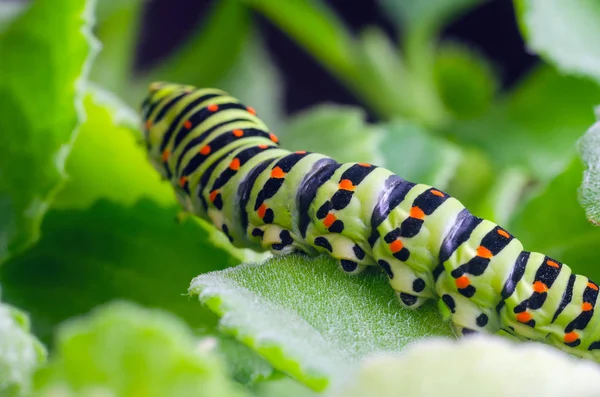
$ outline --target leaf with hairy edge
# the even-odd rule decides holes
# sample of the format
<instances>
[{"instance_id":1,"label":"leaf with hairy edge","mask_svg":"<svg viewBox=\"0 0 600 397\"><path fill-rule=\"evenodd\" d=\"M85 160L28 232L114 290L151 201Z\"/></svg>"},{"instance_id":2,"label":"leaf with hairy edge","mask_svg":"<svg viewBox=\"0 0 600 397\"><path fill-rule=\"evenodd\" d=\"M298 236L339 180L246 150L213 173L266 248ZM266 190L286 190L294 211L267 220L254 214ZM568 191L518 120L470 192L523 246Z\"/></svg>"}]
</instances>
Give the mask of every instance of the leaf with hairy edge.
<instances>
[{"instance_id":1,"label":"leaf with hairy edge","mask_svg":"<svg viewBox=\"0 0 600 397\"><path fill-rule=\"evenodd\" d=\"M579 0L575 1L555 0L513 0L522 33L530 49L554 64L561 70L567 73L592 77L600 83L600 20L600 3L596 0Z\"/></svg>"},{"instance_id":2,"label":"leaf with hairy edge","mask_svg":"<svg viewBox=\"0 0 600 397\"><path fill-rule=\"evenodd\" d=\"M523 397L538 395L557 397L566 396L582 397L596 395L600 387L600 371L595 363L575 359L556 349L536 343L516 344L498 337L479 335L455 341L433 339L418 342L399 355L385 354L374 355L365 359L358 369L348 374L346 382L325 396L330 397L360 397L370 395L385 397L404 395L414 397L444 396L449 397L479 396L500 397L504 396Z\"/></svg>"},{"instance_id":3,"label":"leaf with hairy edge","mask_svg":"<svg viewBox=\"0 0 600 397\"><path fill-rule=\"evenodd\" d=\"M27 395L30 391L33 372L42 365L46 359L46 349L30 332L30 324L27 314L9 305L0 303L0 395L7 397Z\"/></svg>"},{"instance_id":4,"label":"leaf with hairy edge","mask_svg":"<svg viewBox=\"0 0 600 397\"><path fill-rule=\"evenodd\" d=\"M89 31L90 27L89 16L93 3L80 0L39 0L34 3L0 35L0 129L0 209L3 215L0 221L0 263L38 239L40 224L52 198L65 178L64 166L82 116L82 80L85 76L94 48Z\"/></svg>"},{"instance_id":5,"label":"leaf with hairy edge","mask_svg":"<svg viewBox=\"0 0 600 397\"><path fill-rule=\"evenodd\" d=\"M381 351L400 351L411 342L430 336L452 336L449 325L443 322L435 304L431 303L416 311L401 308L385 276L375 268L356 277L346 275L337 268L333 259L325 256L311 259L296 254L271 259L261 264L249 264L196 277L190 287L190 293L199 296L200 301L222 317L220 325L223 330L254 349L264 357L277 369L289 374L315 390L321 390L343 378L356 362L369 353Z\"/></svg>"},{"instance_id":6,"label":"leaf with hairy edge","mask_svg":"<svg viewBox=\"0 0 600 397\"><path fill-rule=\"evenodd\" d=\"M583 182L580 188L580 199L581 205L585 208L588 220L600 226L600 121L594 124L579 141L579 149L581 157L586 166L583 177Z\"/></svg>"},{"instance_id":7,"label":"leaf with hairy edge","mask_svg":"<svg viewBox=\"0 0 600 397\"><path fill-rule=\"evenodd\" d=\"M158 310L149 310L128 302L115 302L96 309L86 317L69 321L59 328L55 353L48 367L37 375L36 384L37 396L119 396L128 397L145 396L149 397L184 396L238 397L248 395L243 389L227 378L224 366L218 357L196 342L193 333L181 320L169 313Z\"/></svg>"}]
</instances>

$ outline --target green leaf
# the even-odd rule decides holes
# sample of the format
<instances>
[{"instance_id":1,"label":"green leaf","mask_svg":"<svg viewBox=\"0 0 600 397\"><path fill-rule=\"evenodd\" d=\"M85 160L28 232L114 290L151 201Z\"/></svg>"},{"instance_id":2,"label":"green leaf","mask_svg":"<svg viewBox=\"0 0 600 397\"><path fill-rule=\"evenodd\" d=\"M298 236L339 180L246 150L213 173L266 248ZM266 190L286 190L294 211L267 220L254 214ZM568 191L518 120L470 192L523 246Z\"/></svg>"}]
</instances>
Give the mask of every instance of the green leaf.
<instances>
[{"instance_id":1,"label":"green leaf","mask_svg":"<svg viewBox=\"0 0 600 397\"><path fill-rule=\"evenodd\" d=\"M143 0L123 0L119 1L109 0L99 0L96 9L97 25L94 33L102 44L102 48L94 62L90 75L91 80L114 92L126 93L131 84L135 51L140 29L143 4Z\"/></svg>"},{"instance_id":2,"label":"green leaf","mask_svg":"<svg viewBox=\"0 0 600 397\"><path fill-rule=\"evenodd\" d=\"M478 4L485 2L487 0L385 0L381 0L381 6L391 18L395 22L402 27L406 25L416 26L419 25L427 25L432 27L429 29L440 29L442 24L461 13Z\"/></svg>"},{"instance_id":3,"label":"green leaf","mask_svg":"<svg viewBox=\"0 0 600 397\"><path fill-rule=\"evenodd\" d=\"M243 265L230 269L198 276L191 282L190 293L199 295L200 300L222 317L220 324L222 330L251 347L263 356L277 369L291 375L315 390L323 390L328 384L341 381L356 361L367 354L377 351L400 351L410 342L433 335L451 336L449 324L443 323L435 304L431 303L416 311L401 308L383 272L371 271L356 277L349 276L338 270L333 259L323 256L311 259L296 254L275 258L258 265Z\"/></svg>"},{"instance_id":4,"label":"green leaf","mask_svg":"<svg viewBox=\"0 0 600 397\"><path fill-rule=\"evenodd\" d=\"M322 394L312 390L300 383L288 377L283 377L283 378L271 380L264 382L258 383L252 390L254 394L259 397L278 397L282 396L291 397L313 397L322 396Z\"/></svg>"},{"instance_id":5,"label":"green leaf","mask_svg":"<svg viewBox=\"0 0 600 397\"><path fill-rule=\"evenodd\" d=\"M578 202L578 189L582 180L583 168L579 159L575 158L570 163L566 170L555 178L543 189L538 192L515 216L511 226L511 232L521 240L526 250L541 252L569 265L577 272L597 280L600 280L600 269L598 265L598 247L600 243L600 230L586 220L585 212Z\"/></svg>"},{"instance_id":6,"label":"green leaf","mask_svg":"<svg viewBox=\"0 0 600 397\"><path fill-rule=\"evenodd\" d=\"M340 19L338 19L334 12L318 0L288 0L283 2L278 0L245 0L243 1L270 19L284 31L306 48L318 61L339 77L346 80L350 80L356 77L356 72L353 48L353 38Z\"/></svg>"},{"instance_id":7,"label":"green leaf","mask_svg":"<svg viewBox=\"0 0 600 397\"><path fill-rule=\"evenodd\" d=\"M289 120L280 136L281 143L287 150L307 150L326 154L341 162L364 162L381 163L378 147L382 132L376 127L366 123L366 115L363 109L357 107L323 104L298 114Z\"/></svg>"},{"instance_id":8,"label":"green leaf","mask_svg":"<svg viewBox=\"0 0 600 397\"><path fill-rule=\"evenodd\" d=\"M378 144L385 160L385 166L405 179L415 182L433 185L441 189L445 189L454 177L461 160L461 151L459 147L430 133L422 126L400 120L381 125L385 130L383 138Z\"/></svg>"},{"instance_id":9,"label":"green leaf","mask_svg":"<svg viewBox=\"0 0 600 397\"><path fill-rule=\"evenodd\" d=\"M454 43L442 45L437 51L434 69L436 84L441 98L446 108L457 118L469 118L477 116L488 110L494 97L497 86L495 77L487 60L472 50L458 44Z\"/></svg>"},{"instance_id":10,"label":"green leaf","mask_svg":"<svg viewBox=\"0 0 600 397\"><path fill-rule=\"evenodd\" d=\"M8 397L15 396L28 395L31 387L31 382L34 371L43 364L46 358L46 349L30 332L29 318L25 313L9 305L0 303L0 395Z\"/></svg>"},{"instance_id":11,"label":"green leaf","mask_svg":"<svg viewBox=\"0 0 600 397\"><path fill-rule=\"evenodd\" d=\"M89 27L89 11L84 0L38 0L0 35L0 120L0 211L3 215L0 221L0 262L37 240L41 221L53 196L64 179L64 166L82 116L81 107L82 94L81 89L93 48Z\"/></svg>"},{"instance_id":12,"label":"green leaf","mask_svg":"<svg viewBox=\"0 0 600 397\"><path fill-rule=\"evenodd\" d=\"M540 55L557 66L561 70L567 73L592 77L600 82L600 20L600 2L593 0L563 1L559 0L514 0L520 27L530 50Z\"/></svg>"},{"instance_id":13,"label":"green leaf","mask_svg":"<svg viewBox=\"0 0 600 397\"><path fill-rule=\"evenodd\" d=\"M24 2L0 2L0 34L9 27L12 22L24 12L26 11L29 5Z\"/></svg>"},{"instance_id":14,"label":"green leaf","mask_svg":"<svg viewBox=\"0 0 600 397\"><path fill-rule=\"evenodd\" d=\"M61 327L58 334L56 351L48 368L39 374L35 382L40 396L72 395L82 396L168 396L245 396L245 392L226 378L224 367L218 358L196 343L193 334L180 319L164 311L146 309L128 302L117 302L99 308L84 318L69 321Z\"/></svg>"},{"instance_id":15,"label":"green leaf","mask_svg":"<svg viewBox=\"0 0 600 397\"><path fill-rule=\"evenodd\" d=\"M217 345L216 350L223 358L227 366L229 373L234 380L244 385L249 386L261 381L268 379L273 375L274 371L273 367L263 358L247 346L230 336L219 334L218 337L207 337L207 341L212 339Z\"/></svg>"},{"instance_id":16,"label":"green leaf","mask_svg":"<svg viewBox=\"0 0 600 397\"><path fill-rule=\"evenodd\" d=\"M600 122L596 122L586 133L579 142L579 147L580 155L586 167L585 168L583 182L580 188L580 202L586 211L587 219L600 226Z\"/></svg>"},{"instance_id":17,"label":"green leaf","mask_svg":"<svg viewBox=\"0 0 600 397\"><path fill-rule=\"evenodd\" d=\"M576 151L576 141L581 135L594 121L593 106L600 102L600 87L585 79L561 76L554 70L548 67L543 67L536 70L514 90L482 116L472 120L461 122L453 126L449 133L455 136L465 145L474 145L485 151L498 170L507 167L521 168L535 177L547 181L564 170Z\"/></svg>"},{"instance_id":18,"label":"green leaf","mask_svg":"<svg viewBox=\"0 0 600 397\"><path fill-rule=\"evenodd\" d=\"M198 273L222 268L239 263L240 256L229 248L220 248L223 238L211 225L191 218L179 225L175 220L180 210L169 184L161 181L147 159L142 146L137 143L128 125L126 108L112 103L110 97L96 93L86 100L87 119L74 145L73 154L67 162L67 173L71 176L56 202L57 206L50 210L42 225L43 236L35 246L10 261L3 267L1 277L4 283L6 300L32 313L35 332L47 342L55 325L66 318L86 312L96 305L118 297L170 310L187 320L200 331L212 328L216 320L207 310L199 314L195 305L184 296L189 281ZM216 232L221 240L215 241Z\"/></svg>"},{"instance_id":19,"label":"green leaf","mask_svg":"<svg viewBox=\"0 0 600 397\"><path fill-rule=\"evenodd\" d=\"M326 395L330 397L349 397L373 395L383 397L403 395L419 397L432 396L488 396L492 397L509 396L522 397L534 395L555 396L588 396L596 394L600 384L600 371L595 364L589 361L575 359L555 349L537 343L515 344L501 338L481 335L462 339L458 341L438 340L429 340L416 343L400 355L382 354L365 359L358 370L351 373L342 387Z\"/></svg>"}]
</instances>

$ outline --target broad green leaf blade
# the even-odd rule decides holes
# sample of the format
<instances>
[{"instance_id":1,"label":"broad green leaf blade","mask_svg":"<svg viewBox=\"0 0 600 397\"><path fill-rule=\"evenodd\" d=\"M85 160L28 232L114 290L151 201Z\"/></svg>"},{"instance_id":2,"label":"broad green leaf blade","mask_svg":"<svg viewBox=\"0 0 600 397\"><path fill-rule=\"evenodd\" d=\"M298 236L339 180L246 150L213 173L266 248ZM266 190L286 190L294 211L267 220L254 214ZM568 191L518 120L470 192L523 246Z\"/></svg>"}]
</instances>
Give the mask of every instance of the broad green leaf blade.
<instances>
[{"instance_id":1,"label":"broad green leaf blade","mask_svg":"<svg viewBox=\"0 0 600 397\"><path fill-rule=\"evenodd\" d=\"M579 147L580 155L586 167L583 178L583 182L580 188L580 201L586 212L588 220L600 226L600 122L596 122L586 133L579 142Z\"/></svg>"},{"instance_id":2,"label":"broad green leaf blade","mask_svg":"<svg viewBox=\"0 0 600 397\"><path fill-rule=\"evenodd\" d=\"M82 94L81 88L93 50L90 28L89 14L92 3L79 0L38 0L0 35L0 126L0 211L0 262L38 239L40 223L54 194L65 177L64 166L82 116L81 106Z\"/></svg>"},{"instance_id":3,"label":"broad green leaf blade","mask_svg":"<svg viewBox=\"0 0 600 397\"><path fill-rule=\"evenodd\" d=\"M190 280L199 273L215 270L239 263L239 253L219 246L223 238L215 244L216 228L190 218L180 225L175 221L180 208L168 183L162 182L147 160L143 146L137 144L130 129L128 116L120 116L126 108L114 104L107 96L96 93L86 100L87 119L74 146L73 156L67 161L67 172L70 178L57 201L58 206L50 210L42 225L43 236L34 247L9 261L2 270L1 278L4 283L6 300L32 313L34 329L47 342L54 326L68 317L86 312L97 305L118 297L173 311L191 323L199 331L210 329L215 323L215 317L207 311L199 314L196 306L184 296Z\"/></svg>"},{"instance_id":4,"label":"broad green leaf blade","mask_svg":"<svg viewBox=\"0 0 600 397\"><path fill-rule=\"evenodd\" d=\"M412 341L431 336L451 336L449 324L443 322L435 304L431 303L416 311L401 308L385 276L376 269L355 277L348 276L339 270L332 259L324 256L311 259L296 254L272 259L260 264L250 264L198 276L191 282L190 293L198 296L203 303L222 317L220 327L261 354L277 369L287 373L316 390L322 390L330 384L341 380L358 360L369 353L380 351L400 351Z\"/></svg>"},{"instance_id":5,"label":"broad green leaf blade","mask_svg":"<svg viewBox=\"0 0 600 397\"><path fill-rule=\"evenodd\" d=\"M146 309L128 302L116 302L96 309L93 313L83 318L69 321L60 328L57 339L57 346L49 367L38 375L36 383L39 396L74 395L118 396L199 396L245 396L245 392L226 377L223 364L215 355L205 350L202 345L198 345L192 333L181 320L167 312Z\"/></svg>"},{"instance_id":6,"label":"broad green leaf blade","mask_svg":"<svg viewBox=\"0 0 600 397\"><path fill-rule=\"evenodd\" d=\"M354 397L372 395L387 397L402 395L418 397L441 396L451 397L478 396L499 397L503 396L524 397L535 395L552 396L591 396L596 394L600 387L600 371L594 362L575 359L555 349L537 343L517 344L495 337L481 335L465 338L459 341L438 340L434 339L418 342L399 355L375 355L364 360L358 370L351 373L343 386L337 390L327 394L327 397Z\"/></svg>"},{"instance_id":7,"label":"broad green leaf blade","mask_svg":"<svg viewBox=\"0 0 600 397\"><path fill-rule=\"evenodd\" d=\"M439 94L447 110L451 112L454 117L462 119L476 117L488 110L492 103L498 85L491 66L484 57L471 49L457 43L447 44L447 43L438 48L434 68L435 79Z\"/></svg>"},{"instance_id":8,"label":"broad green leaf blade","mask_svg":"<svg viewBox=\"0 0 600 397\"><path fill-rule=\"evenodd\" d=\"M526 250L541 252L567 264L577 272L596 280L600 280L600 271L598 253L598 247L600 243L600 228L596 227L586 220L585 212L578 202L578 189L582 180L583 168L579 159L575 158L570 163L566 170L555 178L543 189L536 194L516 215L509 230L522 241Z\"/></svg>"},{"instance_id":9,"label":"broad green leaf blade","mask_svg":"<svg viewBox=\"0 0 600 397\"><path fill-rule=\"evenodd\" d=\"M30 332L29 318L25 313L9 305L0 303L0 395L8 397L26 395L30 392L33 372L42 365L46 358L46 349Z\"/></svg>"},{"instance_id":10,"label":"broad green leaf blade","mask_svg":"<svg viewBox=\"0 0 600 397\"><path fill-rule=\"evenodd\" d=\"M540 55L566 73L588 76L593 78L600 82L600 39L600 3L596 0L579 0L575 1L553 0L514 0L521 30L529 48L534 52Z\"/></svg>"},{"instance_id":11,"label":"broad green leaf blade","mask_svg":"<svg viewBox=\"0 0 600 397\"><path fill-rule=\"evenodd\" d=\"M509 167L520 167L533 176L544 181L551 179L562 171L576 152L576 142L582 134L594 121L593 107L600 102L600 87L585 79L561 76L554 70L546 66L536 70L514 90L482 116L472 120L459 123L452 127L449 134L455 136L465 145L474 145L485 151L498 169Z\"/></svg>"},{"instance_id":12,"label":"broad green leaf blade","mask_svg":"<svg viewBox=\"0 0 600 397\"><path fill-rule=\"evenodd\" d=\"M298 114L289 120L280 136L282 146L289 150L304 150L322 153L330 156L340 162L371 162L377 164L382 162L378 147L383 132L375 126L367 124L365 111L357 107L323 104Z\"/></svg>"}]
</instances>

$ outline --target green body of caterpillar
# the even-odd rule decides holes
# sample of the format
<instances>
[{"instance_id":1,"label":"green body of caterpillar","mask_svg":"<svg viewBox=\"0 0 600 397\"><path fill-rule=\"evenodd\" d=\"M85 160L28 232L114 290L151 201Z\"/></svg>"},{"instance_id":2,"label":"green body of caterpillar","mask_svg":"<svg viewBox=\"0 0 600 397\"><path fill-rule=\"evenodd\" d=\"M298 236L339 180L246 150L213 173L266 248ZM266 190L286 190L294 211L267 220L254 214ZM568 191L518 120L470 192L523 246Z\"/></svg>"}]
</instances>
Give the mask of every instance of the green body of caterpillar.
<instances>
[{"instance_id":1,"label":"green body of caterpillar","mask_svg":"<svg viewBox=\"0 0 600 397\"><path fill-rule=\"evenodd\" d=\"M482 331L494 333L503 330L520 338L542 341L579 356L600 360L600 316L595 310L599 286L584 276L573 274L569 267L542 254L524 251L521 242L498 225L471 215L459 201L432 187L409 182L380 167L361 163L340 164L325 155L307 152L291 152L279 148L278 141L252 109L220 90L154 82L142 107L149 157L159 172L173 183L179 200L186 210L211 221L237 246L283 253L302 251L311 255L326 253L338 259L345 272L356 273L370 265L378 265L386 271L402 305L415 308L430 298L441 299L450 311L455 328L462 333Z\"/></svg>"}]
</instances>

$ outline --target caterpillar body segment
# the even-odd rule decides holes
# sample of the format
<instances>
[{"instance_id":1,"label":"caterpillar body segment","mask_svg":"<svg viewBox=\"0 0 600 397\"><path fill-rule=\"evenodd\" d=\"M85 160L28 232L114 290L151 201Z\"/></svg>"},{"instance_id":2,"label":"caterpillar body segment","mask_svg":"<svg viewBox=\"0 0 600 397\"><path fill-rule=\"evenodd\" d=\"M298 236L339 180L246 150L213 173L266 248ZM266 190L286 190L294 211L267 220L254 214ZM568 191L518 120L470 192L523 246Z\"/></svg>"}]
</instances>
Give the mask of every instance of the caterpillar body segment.
<instances>
[{"instance_id":1,"label":"caterpillar body segment","mask_svg":"<svg viewBox=\"0 0 600 397\"><path fill-rule=\"evenodd\" d=\"M325 155L302 151L291 152L280 148L278 139L256 115L255 111L223 91L166 83L153 83L142 107L143 127L150 160L156 169L173 185L179 200L186 210L213 223L236 246L282 254L299 251L312 255L324 253L338 259L342 270L351 274L359 273L368 266L378 266L385 270L402 306L416 308L429 299L439 299L447 307L456 330L461 334L504 331L517 337L548 343L575 355L600 361L600 316L595 310L599 286L586 277L573 274L568 266L542 254L525 251L520 241L495 223L474 216L456 199L433 187L407 181L383 168L363 163L338 163Z\"/></svg>"}]
</instances>

